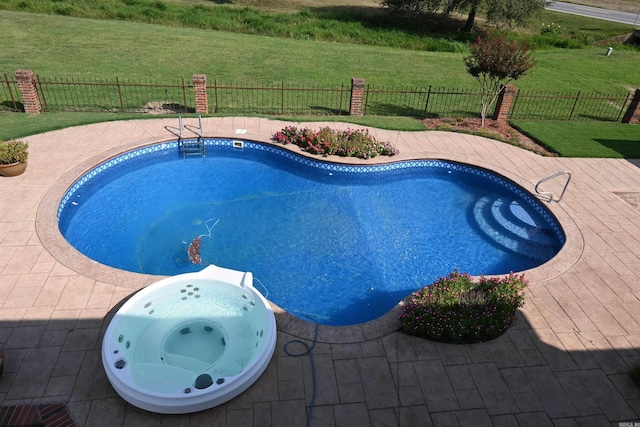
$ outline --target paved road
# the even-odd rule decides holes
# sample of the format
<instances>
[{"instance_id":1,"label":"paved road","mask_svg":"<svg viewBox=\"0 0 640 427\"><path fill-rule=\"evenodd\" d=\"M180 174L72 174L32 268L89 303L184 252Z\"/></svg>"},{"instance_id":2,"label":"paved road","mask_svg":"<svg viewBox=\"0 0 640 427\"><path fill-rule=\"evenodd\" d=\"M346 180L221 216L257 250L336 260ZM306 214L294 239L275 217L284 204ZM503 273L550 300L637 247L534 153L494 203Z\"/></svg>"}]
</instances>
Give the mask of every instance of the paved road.
<instances>
[{"instance_id":1,"label":"paved road","mask_svg":"<svg viewBox=\"0 0 640 427\"><path fill-rule=\"evenodd\" d=\"M546 9L554 11L578 15L617 22L633 25L640 25L640 6L638 6L638 14L610 10L562 2L554 2Z\"/></svg>"}]
</instances>

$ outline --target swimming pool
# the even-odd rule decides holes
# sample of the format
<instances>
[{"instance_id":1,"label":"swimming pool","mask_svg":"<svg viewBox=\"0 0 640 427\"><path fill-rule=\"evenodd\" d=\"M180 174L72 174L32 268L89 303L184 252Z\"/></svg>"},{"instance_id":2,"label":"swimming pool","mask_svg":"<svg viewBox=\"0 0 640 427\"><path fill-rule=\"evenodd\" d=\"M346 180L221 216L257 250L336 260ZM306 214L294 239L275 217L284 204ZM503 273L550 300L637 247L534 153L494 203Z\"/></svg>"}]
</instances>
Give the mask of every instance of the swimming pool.
<instances>
[{"instance_id":1,"label":"swimming pool","mask_svg":"<svg viewBox=\"0 0 640 427\"><path fill-rule=\"evenodd\" d=\"M59 228L67 240L82 253L103 264L130 271L166 275L200 270L203 266L190 264L186 250L195 237L202 236L202 261L242 271L252 271L259 281L256 286L272 301L295 316L328 325L346 325L364 322L383 315L407 294L456 268L474 275L499 274L530 269L552 259L564 243L564 233L551 213L535 198L514 183L487 170L455 162L435 160L405 161L373 166L341 165L310 159L270 145L248 141L236 145L231 139L207 139L207 158L179 158L175 142L153 145L117 156L86 173L69 188L58 208Z\"/></svg>"}]
</instances>

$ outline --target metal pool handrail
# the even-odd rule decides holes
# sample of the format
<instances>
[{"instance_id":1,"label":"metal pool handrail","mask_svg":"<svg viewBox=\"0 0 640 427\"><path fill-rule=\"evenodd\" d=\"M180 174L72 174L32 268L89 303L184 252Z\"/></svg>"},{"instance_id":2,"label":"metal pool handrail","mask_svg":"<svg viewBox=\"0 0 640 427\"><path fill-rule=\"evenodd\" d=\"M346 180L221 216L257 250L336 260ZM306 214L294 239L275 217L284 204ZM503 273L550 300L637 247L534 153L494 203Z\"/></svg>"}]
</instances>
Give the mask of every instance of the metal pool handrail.
<instances>
[{"instance_id":1,"label":"metal pool handrail","mask_svg":"<svg viewBox=\"0 0 640 427\"><path fill-rule=\"evenodd\" d=\"M559 203L562 199L571 180L572 175L570 171L564 170L552 175L542 179L536 184L535 189L536 193L543 196L548 196L548 203L555 202ZM544 182L548 181L557 177L561 176L563 175L567 175L567 179L564 186L562 191L557 199L555 200L552 192L544 191L539 191L539 186Z\"/></svg>"}]
</instances>

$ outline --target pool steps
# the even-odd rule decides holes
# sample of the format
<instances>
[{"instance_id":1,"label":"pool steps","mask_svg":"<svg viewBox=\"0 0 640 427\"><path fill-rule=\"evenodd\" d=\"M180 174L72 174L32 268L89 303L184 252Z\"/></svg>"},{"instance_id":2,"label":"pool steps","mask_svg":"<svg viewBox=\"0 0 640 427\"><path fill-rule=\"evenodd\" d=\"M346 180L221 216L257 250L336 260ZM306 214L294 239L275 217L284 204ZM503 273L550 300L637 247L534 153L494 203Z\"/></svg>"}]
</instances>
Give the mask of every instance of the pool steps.
<instances>
[{"instance_id":1,"label":"pool steps","mask_svg":"<svg viewBox=\"0 0 640 427\"><path fill-rule=\"evenodd\" d=\"M479 229L497 245L508 251L540 261L546 261L557 252L553 232L533 210L529 209L516 202L497 195L491 195L480 198L473 207L473 217Z\"/></svg>"},{"instance_id":2,"label":"pool steps","mask_svg":"<svg viewBox=\"0 0 640 427\"><path fill-rule=\"evenodd\" d=\"M197 129L195 126L183 123L180 113L178 116L178 127L170 126L165 126L165 129L174 135L178 137L178 146L180 154L184 157L191 156L196 156L194 155L205 157L206 151L206 143L205 145L201 114L198 115L199 122L199 126ZM197 136L197 139L184 139L184 134L185 130Z\"/></svg>"}]
</instances>

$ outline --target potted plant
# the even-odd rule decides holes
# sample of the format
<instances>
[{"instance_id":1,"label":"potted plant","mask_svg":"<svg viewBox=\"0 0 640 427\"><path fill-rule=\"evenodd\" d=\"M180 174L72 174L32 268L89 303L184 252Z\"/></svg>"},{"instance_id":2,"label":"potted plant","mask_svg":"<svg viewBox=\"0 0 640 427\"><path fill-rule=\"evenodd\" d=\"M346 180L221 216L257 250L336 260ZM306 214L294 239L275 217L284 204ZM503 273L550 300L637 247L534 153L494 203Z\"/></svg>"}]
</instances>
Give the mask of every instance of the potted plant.
<instances>
[{"instance_id":1,"label":"potted plant","mask_svg":"<svg viewBox=\"0 0 640 427\"><path fill-rule=\"evenodd\" d=\"M0 141L0 175L7 176L16 176L21 174L26 170L28 155L28 143L21 140Z\"/></svg>"}]
</instances>

